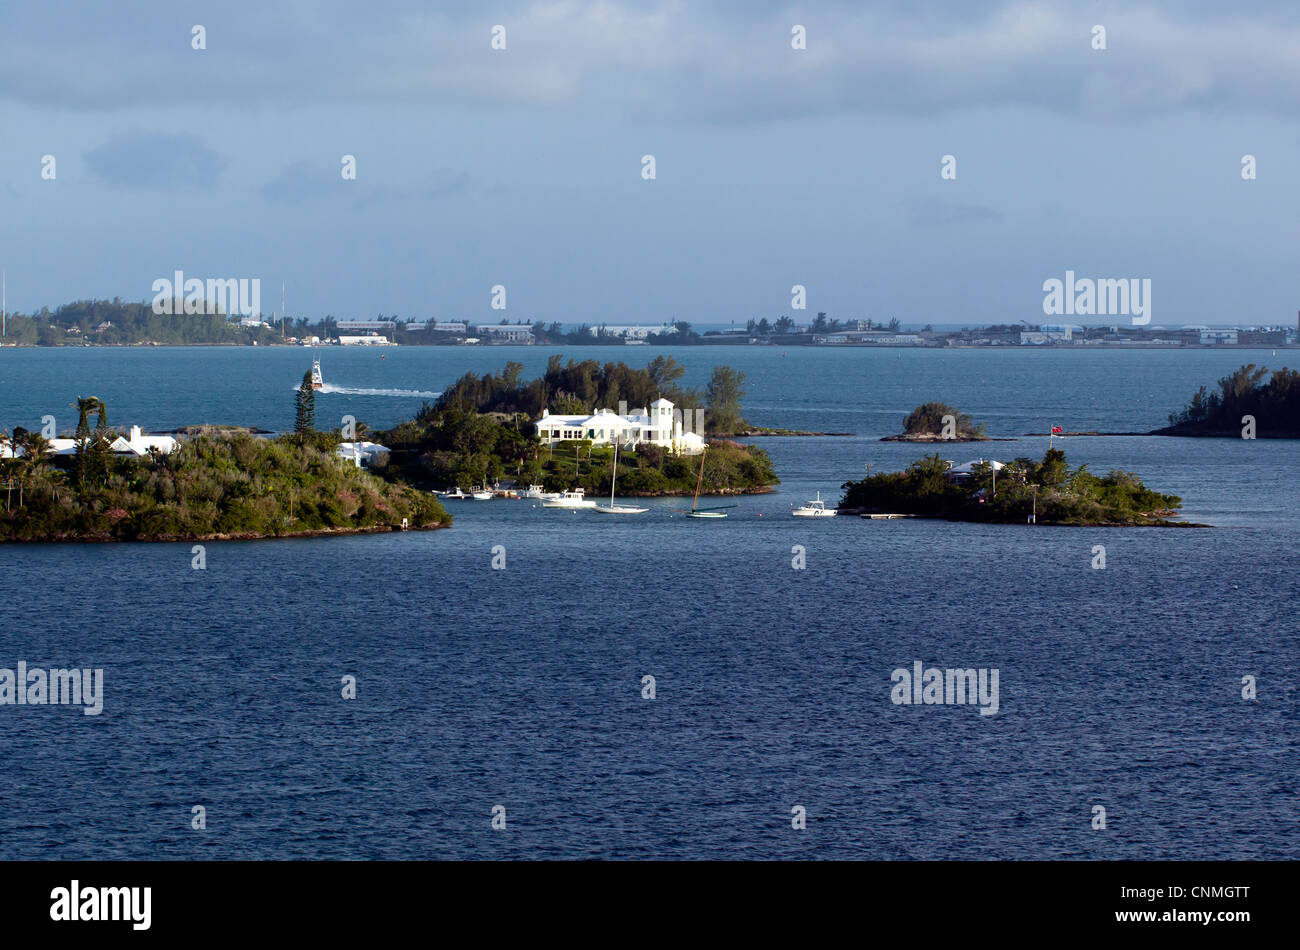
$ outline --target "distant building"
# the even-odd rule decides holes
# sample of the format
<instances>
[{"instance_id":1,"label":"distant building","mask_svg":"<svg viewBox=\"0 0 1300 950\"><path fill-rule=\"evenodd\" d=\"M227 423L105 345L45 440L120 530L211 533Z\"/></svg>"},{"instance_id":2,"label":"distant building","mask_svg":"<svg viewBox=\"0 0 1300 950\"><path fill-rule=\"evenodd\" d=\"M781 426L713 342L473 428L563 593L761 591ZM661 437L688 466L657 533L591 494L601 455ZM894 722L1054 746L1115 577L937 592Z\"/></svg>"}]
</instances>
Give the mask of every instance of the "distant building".
<instances>
[{"instance_id":1,"label":"distant building","mask_svg":"<svg viewBox=\"0 0 1300 950\"><path fill-rule=\"evenodd\" d=\"M1199 343L1208 345L1219 344L1236 345L1238 341L1238 331L1234 329L1201 329L1199 333Z\"/></svg>"},{"instance_id":2,"label":"distant building","mask_svg":"<svg viewBox=\"0 0 1300 950\"><path fill-rule=\"evenodd\" d=\"M490 343L530 344L535 341L531 325L480 325L475 328L478 333Z\"/></svg>"},{"instance_id":3,"label":"distant building","mask_svg":"<svg viewBox=\"0 0 1300 950\"><path fill-rule=\"evenodd\" d=\"M421 332L425 331L444 332L463 334L468 331L468 325L463 322L443 322L429 320L431 321L409 323L405 327L406 332Z\"/></svg>"},{"instance_id":4,"label":"distant building","mask_svg":"<svg viewBox=\"0 0 1300 950\"><path fill-rule=\"evenodd\" d=\"M342 320L335 323L340 333L365 330L369 331L386 330L393 330L397 324L392 320L370 321Z\"/></svg>"},{"instance_id":5,"label":"distant building","mask_svg":"<svg viewBox=\"0 0 1300 950\"><path fill-rule=\"evenodd\" d=\"M391 345L389 340L386 336L372 334L361 336L340 335L338 338L340 345Z\"/></svg>"},{"instance_id":6,"label":"distant building","mask_svg":"<svg viewBox=\"0 0 1300 950\"><path fill-rule=\"evenodd\" d=\"M904 334L891 331L863 330L851 330L814 335L814 343L834 345L852 344L857 345L915 345L923 342L921 336L914 334Z\"/></svg>"},{"instance_id":7,"label":"distant building","mask_svg":"<svg viewBox=\"0 0 1300 950\"><path fill-rule=\"evenodd\" d=\"M542 442L549 445L565 440L589 440L596 444L610 444L617 440L619 445L632 448L641 444L654 444L677 454L694 455L704 452L705 442L701 435L685 430L679 413L675 418L673 402L660 398L638 413L620 415L606 409L600 409L591 414L573 415L551 415L547 409L536 425L537 433Z\"/></svg>"},{"instance_id":8,"label":"distant building","mask_svg":"<svg viewBox=\"0 0 1300 950\"><path fill-rule=\"evenodd\" d=\"M667 324L658 325L604 325L597 327L591 327L588 331L591 336L598 336L602 332L609 335L630 339L644 339L653 334L670 334L678 332L678 327Z\"/></svg>"}]
</instances>

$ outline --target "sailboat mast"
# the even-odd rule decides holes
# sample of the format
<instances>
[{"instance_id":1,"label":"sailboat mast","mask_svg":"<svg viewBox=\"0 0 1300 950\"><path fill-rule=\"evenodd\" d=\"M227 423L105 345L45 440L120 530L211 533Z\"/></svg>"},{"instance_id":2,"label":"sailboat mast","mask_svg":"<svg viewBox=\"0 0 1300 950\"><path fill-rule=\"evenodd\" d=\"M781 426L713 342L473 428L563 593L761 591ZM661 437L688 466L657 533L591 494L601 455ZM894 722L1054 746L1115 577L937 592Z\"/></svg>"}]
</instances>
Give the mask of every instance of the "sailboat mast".
<instances>
[{"instance_id":1,"label":"sailboat mast","mask_svg":"<svg viewBox=\"0 0 1300 950\"><path fill-rule=\"evenodd\" d=\"M611 481L610 507L614 507L615 487L617 472L618 450L618 440L616 435L614 445L614 457Z\"/></svg>"},{"instance_id":2,"label":"sailboat mast","mask_svg":"<svg viewBox=\"0 0 1300 950\"><path fill-rule=\"evenodd\" d=\"M704 453L701 451L701 464L699 474L697 481L697 486L693 500L692 511L695 512L698 501L698 496L702 482L702 478L704 463Z\"/></svg>"}]
</instances>

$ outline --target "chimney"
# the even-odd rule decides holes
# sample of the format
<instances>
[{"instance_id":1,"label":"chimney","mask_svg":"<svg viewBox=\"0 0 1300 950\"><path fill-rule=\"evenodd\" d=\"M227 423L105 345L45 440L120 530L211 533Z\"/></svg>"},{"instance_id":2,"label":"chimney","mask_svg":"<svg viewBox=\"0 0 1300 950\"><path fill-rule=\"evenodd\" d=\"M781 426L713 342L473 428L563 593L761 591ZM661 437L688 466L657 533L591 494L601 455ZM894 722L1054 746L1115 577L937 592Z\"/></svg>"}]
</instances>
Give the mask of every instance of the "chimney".
<instances>
[{"instance_id":1,"label":"chimney","mask_svg":"<svg viewBox=\"0 0 1300 950\"><path fill-rule=\"evenodd\" d=\"M133 443L139 441L141 434L140 426L131 426L130 432L129 441Z\"/></svg>"}]
</instances>

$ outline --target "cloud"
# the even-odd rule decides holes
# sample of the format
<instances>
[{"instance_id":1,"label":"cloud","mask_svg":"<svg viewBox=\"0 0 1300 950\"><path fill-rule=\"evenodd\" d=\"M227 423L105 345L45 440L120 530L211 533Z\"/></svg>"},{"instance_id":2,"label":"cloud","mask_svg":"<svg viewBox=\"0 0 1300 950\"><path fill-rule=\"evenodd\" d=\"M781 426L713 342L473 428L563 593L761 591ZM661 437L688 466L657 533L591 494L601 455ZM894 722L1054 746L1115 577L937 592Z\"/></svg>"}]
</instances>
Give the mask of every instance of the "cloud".
<instances>
[{"instance_id":1,"label":"cloud","mask_svg":"<svg viewBox=\"0 0 1300 950\"><path fill-rule=\"evenodd\" d=\"M135 0L108 10L86 2L72 18L35 4L17 10L7 25L8 54L0 63L0 97L36 106L100 110L176 105L291 106L350 103L556 106L590 102L680 120L732 122L835 113L927 113L1010 104L1088 115L1142 115L1187 109L1292 113L1300 104L1300 7L1241 0L1231 5L1165 0L1114 8L1088 0L1004 0L983 4L944 2L930 4L826 2L810 9L771 2L727 2L705 8L678 0L505 0L487 16L468 3L431 12L421 2L324 0L303 17L301 4L268 2L222 12L208 26L208 50L191 50L188 26L162 0ZM507 50L490 49L490 29L495 22L507 27ZM807 50L790 49L790 30L796 22L807 27ZM1107 27L1107 50L1090 48L1094 23Z\"/></svg>"},{"instance_id":2,"label":"cloud","mask_svg":"<svg viewBox=\"0 0 1300 950\"><path fill-rule=\"evenodd\" d=\"M275 177L261 185L258 191L263 200L290 205L298 205L320 200L346 200L358 207L384 202L407 202L421 200L434 200L464 194L475 186L475 180L466 170L442 169L433 171L424 179L409 185L370 184L363 175L354 180L344 180L340 175L341 164L323 164L318 161L299 160L286 165Z\"/></svg>"},{"instance_id":3,"label":"cloud","mask_svg":"<svg viewBox=\"0 0 1300 950\"><path fill-rule=\"evenodd\" d=\"M136 131L113 134L107 142L85 153L85 159L92 174L109 185L126 188L159 189L182 187L209 187L213 185L226 165L226 160L195 135L188 133L151 133Z\"/></svg>"}]
</instances>

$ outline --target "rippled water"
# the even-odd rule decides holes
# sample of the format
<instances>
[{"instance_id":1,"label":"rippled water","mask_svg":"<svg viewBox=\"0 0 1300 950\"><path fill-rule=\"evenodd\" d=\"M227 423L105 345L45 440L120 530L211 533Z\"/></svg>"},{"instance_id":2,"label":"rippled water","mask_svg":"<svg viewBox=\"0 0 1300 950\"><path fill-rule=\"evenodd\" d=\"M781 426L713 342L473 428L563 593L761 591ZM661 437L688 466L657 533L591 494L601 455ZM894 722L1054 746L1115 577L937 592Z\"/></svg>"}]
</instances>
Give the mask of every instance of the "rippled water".
<instances>
[{"instance_id":1,"label":"rippled water","mask_svg":"<svg viewBox=\"0 0 1300 950\"><path fill-rule=\"evenodd\" d=\"M698 385L717 362L749 372L748 417L775 425L855 431L851 439L763 439L784 482L780 493L742 498L726 522L697 522L674 516L666 499L633 519L537 508L528 502L456 503L453 530L385 536L207 545L207 571L192 571L190 545L0 547L0 666L103 666L107 697L100 717L65 708L0 706L0 858L31 857L462 857L1297 858L1297 574L1296 443L1124 438L1067 440L1071 463L1136 469L1151 486L1183 495L1188 517L1214 529L1089 529L789 518L789 505L863 471L901 466L924 449L879 441L916 402L944 398L1011 437L1048 426L1133 430L1154 427L1192 391L1244 361L1237 353L826 351L674 349ZM289 386L305 367L297 350L0 351L0 425L29 424L91 390L108 399L112 421L156 427L208 419L279 428L291 417ZM437 391L466 369L494 369L509 355L539 369L550 350L325 351L325 378L346 389ZM1000 713L982 717L975 706L896 706L889 701L891 671L920 659L928 665L999 668ZM331 394L320 404L383 426L419 407L419 397ZM1039 455L1045 439L1026 438L965 454ZM1259 700L1241 700L1242 676L1258 677ZM357 676L357 700L340 699L340 677ZM790 829L793 805L807 807L807 831ZM189 828L194 804L207 807L207 830ZM1107 808L1107 831L1089 828L1096 804ZM1091 569L1093 545L1106 545L1107 569ZM507 831L489 827L496 804L506 806ZM491 570L493 546L506 547L506 570ZM641 698L644 675L656 677L657 698ZM791 569L794 546L804 547L807 569Z\"/></svg>"}]
</instances>

